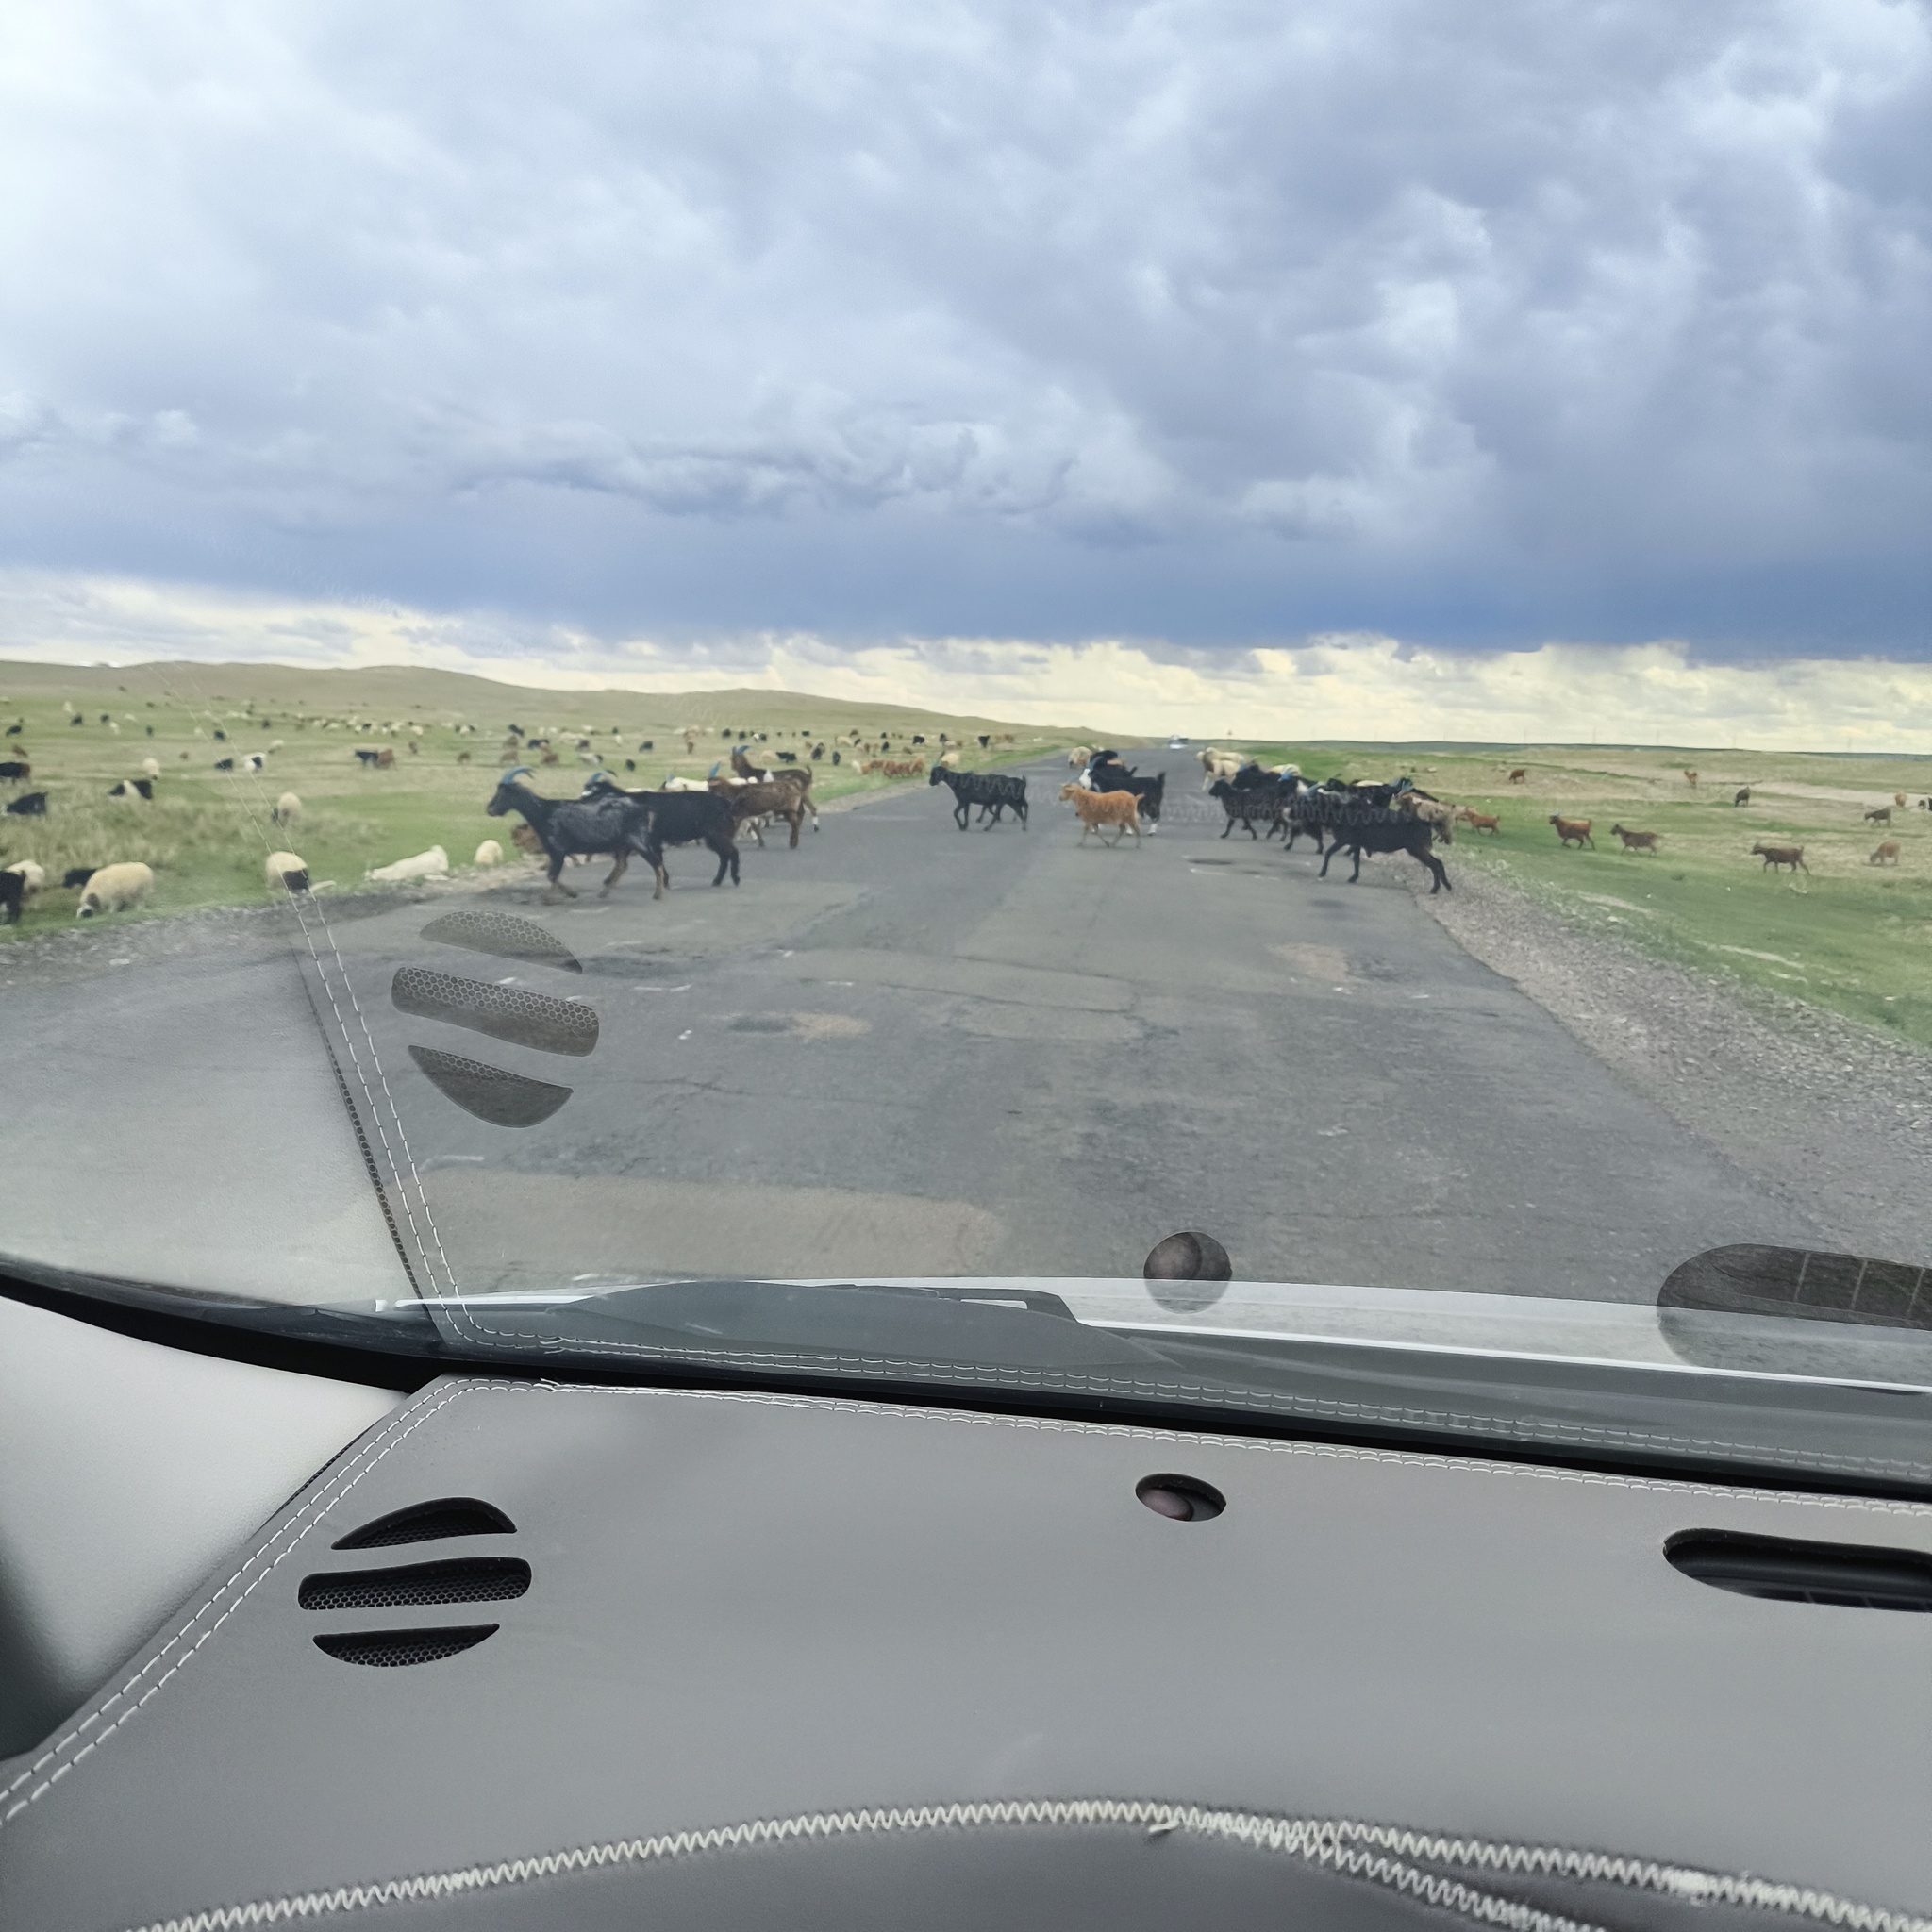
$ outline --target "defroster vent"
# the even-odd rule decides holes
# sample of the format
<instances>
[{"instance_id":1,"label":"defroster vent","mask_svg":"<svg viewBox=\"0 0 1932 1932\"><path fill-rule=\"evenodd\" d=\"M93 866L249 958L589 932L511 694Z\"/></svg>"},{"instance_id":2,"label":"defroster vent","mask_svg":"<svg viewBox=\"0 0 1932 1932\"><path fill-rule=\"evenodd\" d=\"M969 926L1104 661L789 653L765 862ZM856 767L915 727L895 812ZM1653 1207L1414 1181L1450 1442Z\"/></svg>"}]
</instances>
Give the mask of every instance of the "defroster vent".
<instances>
[{"instance_id":1,"label":"defroster vent","mask_svg":"<svg viewBox=\"0 0 1932 1932\"><path fill-rule=\"evenodd\" d=\"M528 1564L517 1558L488 1557L430 1562L396 1568L316 1574L303 1580L297 1601L303 1609L341 1609L478 1601L506 1601L520 1597L528 1590L532 1575Z\"/></svg>"},{"instance_id":2,"label":"defroster vent","mask_svg":"<svg viewBox=\"0 0 1932 1932\"><path fill-rule=\"evenodd\" d=\"M343 1661L375 1668L398 1668L430 1662L463 1652L496 1633L498 1624L474 1626L337 1634L315 1637L317 1647Z\"/></svg>"},{"instance_id":3,"label":"defroster vent","mask_svg":"<svg viewBox=\"0 0 1932 1932\"><path fill-rule=\"evenodd\" d=\"M516 1526L506 1514L490 1504L471 1498L444 1498L421 1503L383 1516L340 1539L332 1547L341 1550L368 1549L473 1535L513 1534Z\"/></svg>"}]
</instances>

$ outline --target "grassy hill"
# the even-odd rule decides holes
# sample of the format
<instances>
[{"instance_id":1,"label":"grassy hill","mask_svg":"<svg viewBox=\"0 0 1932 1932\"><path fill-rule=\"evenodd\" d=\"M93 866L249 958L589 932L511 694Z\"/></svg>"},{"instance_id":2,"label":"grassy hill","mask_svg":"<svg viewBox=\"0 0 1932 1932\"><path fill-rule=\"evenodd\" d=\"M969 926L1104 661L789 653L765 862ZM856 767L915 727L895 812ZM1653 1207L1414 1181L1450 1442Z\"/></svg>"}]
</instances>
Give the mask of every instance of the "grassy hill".
<instances>
[{"instance_id":1,"label":"grassy hill","mask_svg":"<svg viewBox=\"0 0 1932 1932\"><path fill-rule=\"evenodd\" d=\"M46 818L0 817L0 862L37 859L55 882L70 869L134 858L156 868L156 896L146 915L262 901L265 838L304 857L314 878L358 886L368 869L441 843L460 868L486 836L508 841L507 826L484 817L508 724L552 741L560 763L540 773L541 791L574 795L590 766L580 737L624 784L657 785L671 774L700 777L744 740L806 759L820 741L827 756L812 766L818 800L905 782L861 773L849 735L908 759L963 742L968 768L1033 756L1080 740L1080 731L758 689L660 693L544 691L435 669L317 670L277 665L151 664L91 669L0 660L0 756L31 762L27 784L0 784L0 800L31 789L49 794ZM19 939L74 920L78 891L49 890L3 938ZM153 757L163 770L153 804L108 799L108 791ZM300 828L285 834L265 824L266 808L288 789L304 802ZM215 771L217 760L257 751L268 761L259 779ZM352 754L355 745L391 748L393 767L367 771Z\"/></svg>"}]
</instances>

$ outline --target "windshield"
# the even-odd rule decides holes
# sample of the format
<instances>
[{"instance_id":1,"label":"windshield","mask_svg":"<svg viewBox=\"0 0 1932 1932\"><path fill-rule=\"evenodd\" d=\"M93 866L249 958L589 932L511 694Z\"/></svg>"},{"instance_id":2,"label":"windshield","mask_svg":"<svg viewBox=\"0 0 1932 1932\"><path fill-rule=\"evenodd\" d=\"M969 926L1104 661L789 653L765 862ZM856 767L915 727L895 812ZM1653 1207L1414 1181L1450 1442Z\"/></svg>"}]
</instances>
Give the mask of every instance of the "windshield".
<instances>
[{"instance_id":1,"label":"windshield","mask_svg":"<svg viewBox=\"0 0 1932 1932\"><path fill-rule=\"evenodd\" d=\"M8 1070L0 1260L15 1282L449 1366L758 1380L1359 1433L1917 1491L1925 1398L1932 677L1924 661L1922 288L1923 208L1894 189L1925 37L1767 21L1654 49L1636 90L1619 44L1445 43L1419 121L1410 50L1387 21L1344 48L1214 15L1189 47L1094 14L1050 50L995 10L968 8L976 51L839 13L707 31L539 22L483 86L431 35L203 48L223 87L144 93L132 113L16 71L50 189L14 256L0 698L0 1027ZM129 89L153 52L106 37L85 58Z\"/></svg>"}]
</instances>

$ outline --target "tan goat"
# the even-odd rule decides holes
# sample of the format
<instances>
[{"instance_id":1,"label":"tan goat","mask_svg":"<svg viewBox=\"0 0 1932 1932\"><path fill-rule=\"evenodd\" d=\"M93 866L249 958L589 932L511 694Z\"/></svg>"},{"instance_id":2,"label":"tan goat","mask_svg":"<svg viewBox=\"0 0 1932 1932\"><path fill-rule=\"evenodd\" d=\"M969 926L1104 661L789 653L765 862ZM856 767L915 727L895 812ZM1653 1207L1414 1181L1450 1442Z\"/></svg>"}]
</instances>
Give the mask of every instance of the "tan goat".
<instances>
[{"instance_id":1,"label":"tan goat","mask_svg":"<svg viewBox=\"0 0 1932 1932\"><path fill-rule=\"evenodd\" d=\"M1131 830L1139 844L1141 835L1136 795L1130 792L1095 793L1071 782L1062 786L1059 795L1062 800L1073 803L1082 824L1081 844L1090 832L1100 831L1103 844L1117 845L1125 834ZM1105 839L1105 828L1109 825L1116 826L1116 836L1110 842Z\"/></svg>"}]
</instances>

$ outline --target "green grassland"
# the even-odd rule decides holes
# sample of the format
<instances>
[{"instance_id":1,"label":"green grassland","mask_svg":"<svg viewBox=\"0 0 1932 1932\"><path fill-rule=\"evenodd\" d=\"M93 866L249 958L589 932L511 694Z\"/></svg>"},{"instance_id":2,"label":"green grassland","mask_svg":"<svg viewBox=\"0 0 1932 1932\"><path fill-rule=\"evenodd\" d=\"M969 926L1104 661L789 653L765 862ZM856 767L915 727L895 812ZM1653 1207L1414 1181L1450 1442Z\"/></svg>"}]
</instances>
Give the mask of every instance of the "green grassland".
<instances>
[{"instance_id":1,"label":"green grassland","mask_svg":"<svg viewBox=\"0 0 1932 1932\"><path fill-rule=\"evenodd\" d=\"M315 880L360 890L366 871L441 843L460 871L489 836L508 846L508 825L483 813L504 762L506 725L551 739L560 763L537 770L540 791L575 796L588 772L575 741L585 736L621 784L653 787L668 775L703 776L740 741L766 734L761 761L824 741L828 758L813 766L816 801L912 782L861 774L842 740L855 730L870 744L889 737L893 759L935 756L940 734L963 744L967 769L1039 755L1079 741L1077 731L771 691L664 693L541 691L436 670L318 671L271 665L156 665L88 669L0 661L0 729L19 724L18 735L0 738L0 758L29 760L31 780L0 785L0 802L30 790L48 793L46 817L0 817L0 864L31 858L45 867L50 885L0 940L18 940L74 923L79 891L58 887L68 869L141 859L156 870L155 897L135 918L267 901L262 861L270 845L300 854ZM153 803L107 797L115 781L139 774L150 756L162 767ZM302 822L287 832L268 823L267 811L286 790L301 797ZM216 772L217 759L256 751L267 758L260 776ZM356 745L393 750L393 768L368 771L352 755ZM684 726L699 729L695 753L686 753Z\"/></svg>"},{"instance_id":2,"label":"green grassland","mask_svg":"<svg viewBox=\"0 0 1932 1932\"><path fill-rule=\"evenodd\" d=\"M1916 803L1932 792L1932 758L1592 747L1492 748L1255 743L1232 745L1271 764L1292 759L1309 777L1391 778L1407 771L1424 790L1502 820L1493 837L1457 827L1449 865L1488 869L1576 925L1620 939L1683 964L1798 997L1932 1046L1932 815ZM1772 873L1749 850L1757 842L1803 845L1808 873ZM1591 818L1597 850L1562 849L1549 817ZM1659 854L1625 854L1611 826L1660 833ZM1902 847L1897 866L1872 864L1874 849L1890 838ZM1865 823L1865 810L1893 805L1890 827ZM1751 803L1733 805L1735 791L1749 786ZM1507 782L1515 767L1525 768L1525 782Z\"/></svg>"}]
</instances>

